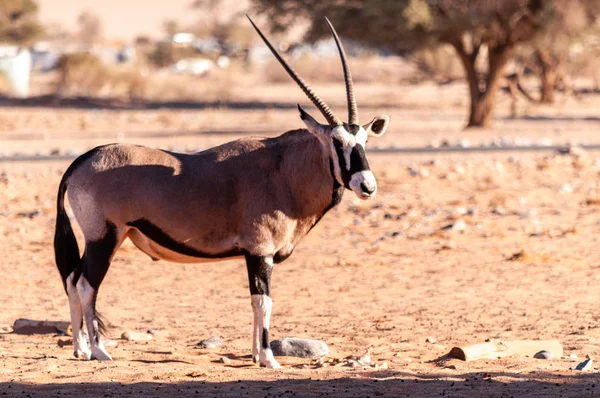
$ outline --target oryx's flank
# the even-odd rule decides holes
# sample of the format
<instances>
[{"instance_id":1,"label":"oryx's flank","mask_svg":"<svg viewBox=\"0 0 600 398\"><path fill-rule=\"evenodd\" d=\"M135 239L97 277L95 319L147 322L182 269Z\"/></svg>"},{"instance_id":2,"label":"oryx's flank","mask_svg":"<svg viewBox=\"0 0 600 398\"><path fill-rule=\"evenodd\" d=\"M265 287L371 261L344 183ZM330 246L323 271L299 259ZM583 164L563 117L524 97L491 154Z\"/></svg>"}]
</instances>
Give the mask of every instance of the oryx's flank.
<instances>
[{"instance_id":1,"label":"oryx's flank","mask_svg":"<svg viewBox=\"0 0 600 398\"><path fill-rule=\"evenodd\" d=\"M282 58L256 26L252 24L278 60L329 123L321 124L299 107L300 117L307 128L287 132L275 138L248 138L235 141L195 154L181 154L134 145L112 144L95 148L76 159L65 172L58 190L56 231L54 243L56 262L69 298L75 356L84 359L111 360L100 339L102 325L95 308L98 290L115 253L127 237L143 252L152 258L184 263L207 262L243 257L246 261L254 320L252 351L254 361L265 367L280 367L270 351L268 334L272 303L269 284L273 267L290 256L295 247L327 211L339 203L345 187L362 199L372 198L378 189L365 155L365 146L368 136L381 136L387 130L388 116L377 117L365 125L359 125L351 77L344 50L334 29L326 20L338 46L345 77L348 105L348 123L343 123ZM85 249L82 259L64 204L64 197L67 190L72 210L85 238ZM91 351L82 331L84 317L87 328Z\"/></svg>"}]
</instances>

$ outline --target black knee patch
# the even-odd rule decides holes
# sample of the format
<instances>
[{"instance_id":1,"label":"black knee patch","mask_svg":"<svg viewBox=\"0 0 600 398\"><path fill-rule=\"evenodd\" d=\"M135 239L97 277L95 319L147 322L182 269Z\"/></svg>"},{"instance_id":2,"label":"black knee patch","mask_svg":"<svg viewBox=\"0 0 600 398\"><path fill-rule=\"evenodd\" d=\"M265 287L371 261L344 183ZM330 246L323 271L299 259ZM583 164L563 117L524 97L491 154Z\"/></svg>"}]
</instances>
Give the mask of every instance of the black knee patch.
<instances>
[{"instance_id":1,"label":"black knee patch","mask_svg":"<svg viewBox=\"0 0 600 398\"><path fill-rule=\"evenodd\" d=\"M247 266L249 281L249 286L251 294L265 295L270 296L270 282L272 270L272 265L268 263L265 257L254 256L244 251Z\"/></svg>"}]
</instances>

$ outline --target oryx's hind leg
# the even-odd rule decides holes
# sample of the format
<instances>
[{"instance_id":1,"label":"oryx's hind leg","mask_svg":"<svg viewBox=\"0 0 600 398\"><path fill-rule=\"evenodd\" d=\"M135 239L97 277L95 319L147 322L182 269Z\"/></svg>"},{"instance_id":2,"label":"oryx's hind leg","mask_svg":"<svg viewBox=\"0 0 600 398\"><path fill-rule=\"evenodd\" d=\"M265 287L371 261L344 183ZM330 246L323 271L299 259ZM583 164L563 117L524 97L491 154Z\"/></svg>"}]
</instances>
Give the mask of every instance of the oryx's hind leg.
<instances>
[{"instance_id":1,"label":"oryx's hind leg","mask_svg":"<svg viewBox=\"0 0 600 398\"><path fill-rule=\"evenodd\" d=\"M91 359L104 360L113 360L105 349L101 337L104 326L96 311L96 300L99 287L107 272L114 254L122 242L126 234L124 230L118 230L111 222L106 222L106 227L102 238L95 240L88 240L86 236L86 244L84 253L81 263L81 274L76 285L76 287L80 300L90 341L91 351Z\"/></svg>"},{"instance_id":2,"label":"oryx's hind leg","mask_svg":"<svg viewBox=\"0 0 600 398\"><path fill-rule=\"evenodd\" d=\"M80 272L80 268L76 268L66 280L66 287L69 300L74 350L74 357L82 359L89 360L92 355L88 345L87 339L82 330L83 324L83 313L81 303L75 282Z\"/></svg>"},{"instance_id":3,"label":"oryx's hind leg","mask_svg":"<svg viewBox=\"0 0 600 398\"><path fill-rule=\"evenodd\" d=\"M269 334L270 318L272 310L272 300L270 296L270 282L273 265L273 261L272 257L258 256L254 256L246 252L245 255L248 272L251 301L254 317L254 327L252 347L254 362L259 362L261 367L274 368L280 368L279 364L275 359L269 344Z\"/></svg>"}]
</instances>

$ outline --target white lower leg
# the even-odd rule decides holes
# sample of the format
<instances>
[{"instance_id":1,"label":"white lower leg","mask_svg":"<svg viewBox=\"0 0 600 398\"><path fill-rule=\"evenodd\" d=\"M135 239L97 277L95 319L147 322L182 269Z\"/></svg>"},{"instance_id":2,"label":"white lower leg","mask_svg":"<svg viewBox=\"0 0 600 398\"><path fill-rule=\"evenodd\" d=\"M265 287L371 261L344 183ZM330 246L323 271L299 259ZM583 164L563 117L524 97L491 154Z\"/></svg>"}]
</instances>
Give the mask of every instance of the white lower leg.
<instances>
[{"instance_id":1,"label":"white lower leg","mask_svg":"<svg viewBox=\"0 0 600 398\"><path fill-rule=\"evenodd\" d=\"M77 290L81 303L90 341L91 349L92 359L103 360L113 360L105 349L99 333L98 323L95 317L95 290L87 281L84 276L81 276L77 284Z\"/></svg>"},{"instance_id":2,"label":"white lower leg","mask_svg":"<svg viewBox=\"0 0 600 398\"><path fill-rule=\"evenodd\" d=\"M254 301L252 301L252 306L254 318L253 323L253 329L252 352L252 358L254 363L258 363L260 358L259 357L260 348L261 322L262 315L258 307L254 305Z\"/></svg>"},{"instance_id":3,"label":"white lower leg","mask_svg":"<svg viewBox=\"0 0 600 398\"><path fill-rule=\"evenodd\" d=\"M73 283L74 273L72 273L67 279L66 284L69 301L73 338L74 352L74 357L87 360L91 359L91 353L88 347L87 339L86 338L81 327L83 320L83 314L79 297L76 287Z\"/></svg>"},{"instance_id":4,"label":"white lower leg","mask_svg":"<svg viewBox=\"0 0 600 398\"><path fill-rule=\"evenodd\" d=\"M274 359L272 351L269 345L268 337L268 333L272 308L272 299L266 295L251 295L253 309L256 315L258 312L258 317L255 316L255 320L258 318L259 324L258 330L260 347L259 360L261 366L269 368L280 368L279 363Z\"/></svg>"}]
</instances>

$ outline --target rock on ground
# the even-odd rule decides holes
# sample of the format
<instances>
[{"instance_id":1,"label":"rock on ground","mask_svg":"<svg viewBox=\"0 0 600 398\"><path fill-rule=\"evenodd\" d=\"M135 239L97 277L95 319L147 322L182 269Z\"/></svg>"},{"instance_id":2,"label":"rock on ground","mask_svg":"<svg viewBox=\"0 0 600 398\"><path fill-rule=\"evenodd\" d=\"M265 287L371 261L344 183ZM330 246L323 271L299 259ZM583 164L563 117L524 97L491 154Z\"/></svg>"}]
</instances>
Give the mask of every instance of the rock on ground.
<instances>
[{"instance_id":1,"label":"rock on ground","mask_svg":"<svg viewBox=\"0 0 600 398\"><path fill-rule=\"evenodd\" d=\"M135 331L126 331L122 333L121 338L122 338L129 341L145 341L150 340L153 338L151 334L134 332Z\"/></svg>"},{"instance_id":2,"label":"rock on ground","mask_svg":"<svg viewBox=\"0 0 600 398\"><path fill-rule=\"evenodd\" d=\"M553 352L544 350L543 350L541 351L540 351L535 354L534 353L534 358L539 359L553 359L554 357L554 356Z\"/></svg>"},{"instance_id":3,"label":"rock on ground","mask_svg":"<svg viewBox=\"0 0 600 398\"><path fill-rule=\"evenodd\" d=\"M220 346L223 345L223 341L221 337L217 336L212 336L209 338L201 341L196 345L202 348L212 349Z\"/></svg>"},{"instance_id":4,"label":"rock on ground","mask_svg":"<svg viewBox=\"0 0 600 398\"><path fill-rule=\"evenodd\" d=\"M312 339L290 338L284 338L282 339L271 341L270 345L274 356L288 356L304 358L316 358L330 354L327 344L323 341Z\"/></svg>"}]
</instances>

